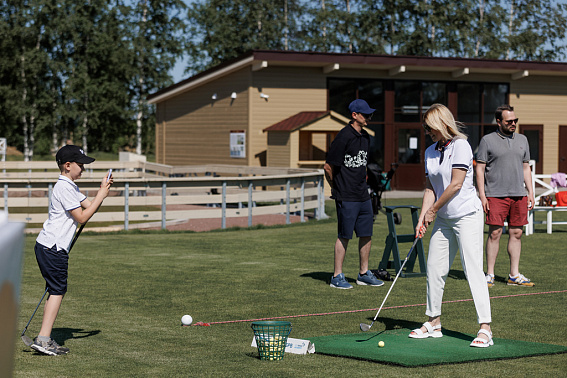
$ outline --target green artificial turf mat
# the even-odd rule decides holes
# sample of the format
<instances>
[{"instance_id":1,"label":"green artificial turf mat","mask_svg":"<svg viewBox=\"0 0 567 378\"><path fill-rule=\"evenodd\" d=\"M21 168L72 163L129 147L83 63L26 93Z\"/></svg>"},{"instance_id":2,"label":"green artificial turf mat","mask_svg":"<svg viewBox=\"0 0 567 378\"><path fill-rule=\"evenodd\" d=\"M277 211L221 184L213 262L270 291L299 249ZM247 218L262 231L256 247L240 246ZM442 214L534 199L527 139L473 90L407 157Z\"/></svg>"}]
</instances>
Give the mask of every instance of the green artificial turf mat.
<instances>
[{"instance_id":1,"label":"green artificial turf mat","mask_svg":"<svg viewBox=\"0 0 567 378\"><path fill-rule=\"evenodd\" d=\"M395 329L378 332L373 332L326 336L309 338L314 343L316 353L346 357L373 361L410 367L441 364L460 363L481 360L508 359L547 354L567 353L567 346L494 338L494 345L487 348L477 348L468 346L475 336L443 329L443 338L412 339L408 337L410 329ZM384 347L379 347L379 341L384 341Z\"/></svg>"}]
</instances>

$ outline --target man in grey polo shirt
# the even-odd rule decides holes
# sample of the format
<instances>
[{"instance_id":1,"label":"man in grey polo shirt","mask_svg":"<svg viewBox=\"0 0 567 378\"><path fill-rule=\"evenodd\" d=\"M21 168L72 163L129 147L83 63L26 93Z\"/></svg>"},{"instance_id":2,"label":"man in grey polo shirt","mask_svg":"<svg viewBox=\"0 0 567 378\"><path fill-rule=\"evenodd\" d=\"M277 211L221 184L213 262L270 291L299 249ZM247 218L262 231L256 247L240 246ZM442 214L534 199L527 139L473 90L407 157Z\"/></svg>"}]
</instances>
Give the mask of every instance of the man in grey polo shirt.
<instances>
[{"instance_id":1,"label":"man in grey polo shirt","mask_svg":"<svg viewBox=\"0 0 567 378\"><path fill-rule=\"evenodd\" d=\"M515 133L518 121L515 115L513 107L505 104L497 108L495 114L498 130L483 137L479 145L477 155L476 177L479 194L486 217L486 223L489 227L489 235L486 243L487 277L488 288L494 286L494 268L499 248L499 243L505 221L508 220L509 232L509 238L507 247L510 260L510 272L507 281L508 285L523 286L534 286L534 283L519 272L519 265L521 250L521 238L523 231L522 227L528 223L527 217L535 202L529 165L530 156L527 138L521 134Z\"/></svg>"}]
</instances>

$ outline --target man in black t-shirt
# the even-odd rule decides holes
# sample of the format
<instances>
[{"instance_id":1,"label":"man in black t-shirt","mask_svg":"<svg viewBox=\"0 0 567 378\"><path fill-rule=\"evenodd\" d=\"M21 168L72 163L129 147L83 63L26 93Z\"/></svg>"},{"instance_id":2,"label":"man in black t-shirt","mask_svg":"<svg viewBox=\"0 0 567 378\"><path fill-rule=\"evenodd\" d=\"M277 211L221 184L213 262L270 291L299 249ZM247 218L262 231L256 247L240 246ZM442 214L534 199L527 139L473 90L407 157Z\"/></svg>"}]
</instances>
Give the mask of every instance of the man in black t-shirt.
<instances>
[{"instance_id":1,"label":"man in black t-shirt","mask_svg":"<svg viewBox=\"0 0 567 378\"><path fill-rule=\"evenodd\" d=\"M340 131L330 146L324 168L326 178L332 189L332 197L336 204L338 224L338 237L335 244L334 253L334 273L329 286L341 289L352 289L341 270L349 241L355 231L359 241L359 249L360 269L356 283L360 285L381 286L385 283L376 278L368 268L368 264L373 226L373 212L366 177L366 169L368 157L370 139L368 134L363 128L371 118L374 109L369 107L366 101L358 98L349 105L352 121Z\"/></svg>"}]
</instances>

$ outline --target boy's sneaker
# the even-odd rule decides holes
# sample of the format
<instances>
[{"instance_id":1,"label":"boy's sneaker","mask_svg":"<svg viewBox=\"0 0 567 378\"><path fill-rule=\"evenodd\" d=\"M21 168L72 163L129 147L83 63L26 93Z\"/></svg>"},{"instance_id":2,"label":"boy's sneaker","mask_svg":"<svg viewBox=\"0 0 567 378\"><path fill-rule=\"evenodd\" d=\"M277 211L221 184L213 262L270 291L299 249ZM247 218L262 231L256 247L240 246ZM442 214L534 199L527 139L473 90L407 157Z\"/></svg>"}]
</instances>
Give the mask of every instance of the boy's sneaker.
<instances>
[{"instance_id":1,"label":"boy's sneaker","mask_svg":"<svg viewBox=\"0 0 567 378\"><path fill-rule=\"evenodd\" d=\"M57 355L61 355L69 353L69 349L64 347L59 346L55 341L56 340L51 339L47 342L38 340L39 339L35 338L31 348L39 352L49 355L53 356Z\"/></svg>"},{"instance_id":2,"label":"boy's sneaker","mask_svg":"<svg viewBox=\"0 0 567 378\"><path fill-rule=\"evenodd\" d=\"M336 277L332 277L330 284L331 287L341 289L351 289L354 287L347 282L343 273L339 273Z\"/></svg>"},{"instance_id":3,"label":"boy's sneaker","mask_svg":"<svg viewBox=\"0 0 567 378\"><path fill-rule=\"evenodd\" d=\"M532 286L536 285L527 278L521 274L517 274L519 275L515 277L509 276L507 284L509 285L518 286L523 286L534 287Z\"/></svg>"},{"instance_id":4,"label":"boy's sneaker","mask_svg":"<svg viewBox=\"0 0 567 378\"><path fill-rule=\"evenodd\" d=\"M488 288L490 288L495 285L494 284L495 276L490 274L486 274L486 280Z\"/></svg>"},{"instance_id":5,"label":"boy's sneaker","mask_svg":"<svg viewBox=\"0 0 567 378\"><path fill-rule=\"evenodd\" d=\"M384 285L384 282L376 278L376 277L369 269L364 275L359 274L356 283L359 285L380 286Z\"/></svg>"}]
</instances>

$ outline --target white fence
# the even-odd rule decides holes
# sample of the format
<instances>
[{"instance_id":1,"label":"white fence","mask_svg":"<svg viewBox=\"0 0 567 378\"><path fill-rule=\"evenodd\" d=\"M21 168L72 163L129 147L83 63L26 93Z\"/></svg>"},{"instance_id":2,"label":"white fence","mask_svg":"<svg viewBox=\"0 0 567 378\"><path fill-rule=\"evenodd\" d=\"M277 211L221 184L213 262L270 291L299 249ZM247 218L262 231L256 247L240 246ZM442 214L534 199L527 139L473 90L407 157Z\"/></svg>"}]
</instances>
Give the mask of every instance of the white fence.
<instances>
[{"instance_id":1,"label":"white fence","mask_svg":"<svg viewBox=\"0 0 567 378\"><path fill-rule=\"evenodd\" d=\"M567 207L543 206L538 205L541 197L557 193L560 190L556 187L553 187L543 180L550 180L552 175L540 174L536 174L535 170L536 162L532 159L530 162L530 167L532 175L532 184L534 192L535 193L536 184L544 188L544 191L535 197L535 205L528 215L528 223L525 234L529 235L534 233L534 224L545 224L547 233L552 234L552 225L565 225L567 222L563 221L553 221L553 213L557 211L567 211ZM546 212L546 221L534 221L534 213L540 211ZM556 205L555 200L553 205Z\"/></svg>"},{"instance_id":2,"label":"white fence","mask_svg":"<svg viewBox=\"0 0 567 378\"><path fill-rule=\"evenodd\" d=\"M161 222L161 228L165 230L167 222L209 218L221 218L221 228L226 228L226 219L232 217L248 217L248 225L252 226L252 215L286 214L286 223L290 223L290 214L298 214L303 222L307 211L312 211L314 218L319 219L326 217L324 213L324 172L319 169L298 169L218 165L177 167L145 162L132 162L98 161L91 164L78 182L81 191L89 197L93 197L108 169L113 168L114 185L109 196L89 223L104 222L122 223L124 229L128 230L131 222ZM44 222L47 217L47 210L53 186L59 174L55 162L0 162L0 169L6 173L0 173L0 181L4 189L4 211L8 212L11 220L37 224ZM106 211L105 207L119 207L121 211Z\"/></svg>"}]
</instances>

